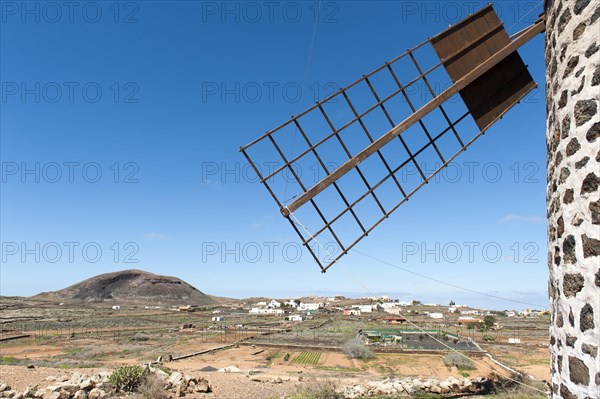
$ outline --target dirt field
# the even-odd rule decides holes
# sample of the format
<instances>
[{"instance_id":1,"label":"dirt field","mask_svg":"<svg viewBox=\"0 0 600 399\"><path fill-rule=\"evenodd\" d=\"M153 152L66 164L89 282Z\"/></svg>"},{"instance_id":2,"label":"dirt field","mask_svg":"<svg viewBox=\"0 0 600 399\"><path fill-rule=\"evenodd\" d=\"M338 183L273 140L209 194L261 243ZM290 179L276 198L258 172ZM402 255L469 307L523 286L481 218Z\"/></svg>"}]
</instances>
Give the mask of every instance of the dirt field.
<instances>
[{"instance_id":1,"label":"dirt field","mask_svg":"<svg viewBox=\"0 0 600 399\"><path fill-rule=\"evenodd\" d=\"M59 308L34 304L10 304L3 323L2 337L29 333L27 338L0 342L0 380L20 389L30 385L45 385L45 378L78 371L88 374L128 364L141 364L155 361L159 358L178 357L238 343L233 347L165 363L169 369L207 378L215 392L207 397L234 399L239 398L270 398L293 392L301 385L314 379L325 379L358 383L390 377L418 377L443 379L449 377L485 377L493 373L505 376L509 373L484 355L471 356L475 367L460 370L444 364L444 352L430 353L377 353L385 347L370 347L377 352L372 360L351 359L339 349L360 330L392 328L372 317L348 319L341 317L322 316L299 323L289 323L275 316L258 317L240 313L228 314L224 323L213 323L211 310L195 313L148 310L133 308L117 312L105 307ZM484 334L454 326L432 326L430 321L423 321L423 328L440 329L477 342L499 362L541 380L549 380L549 366L547 344L547 320L522 321L509 320L514 325ZM507 338L523 333L527 329L527 340L517 346L507 344ZM239 369L240 373L221 373L216 370L231 367ZM35 369L25 368L29 364L35 365ZM181 328L190 324L193 328Z\"/></svg>"},{"instance_id":2,"label":"dirt field","mask_svg":"<svg viewBox=\"0 0 600 399\"><path fill-rule=\"evenodd\" d=\"M539 380L550 381L550 363L549 352L546 347L536 346L528 346L522 345L517 348L505 346L489 346L485 348L497 359L504 364L523 372Z\"/></svg>"},{"instance_id":3,"label":"dirt field","mask_svg":"<svg viewBox=\"0 0 600 399\"><path fill-rule=\"evenodd\" d=\"M203 376L209 379L213 392L208 394L203 394L202 398L219 399L277 398L293 392L302 384L297 377L293 380L290 378L278 383L261 382L251 381L247 375L237 374L209 373L191 373L195 376ZM29 386L37 386L44 387L53 383L47 380L48 377L56 377L59 381L62 377L69 378L74 371L89 375L110 369L74 369L64 370L53 368L37 367L31 370L21 366L0 366L1 373L0 380L15 389L22 391Z\"/></svg>"}]
</instances>

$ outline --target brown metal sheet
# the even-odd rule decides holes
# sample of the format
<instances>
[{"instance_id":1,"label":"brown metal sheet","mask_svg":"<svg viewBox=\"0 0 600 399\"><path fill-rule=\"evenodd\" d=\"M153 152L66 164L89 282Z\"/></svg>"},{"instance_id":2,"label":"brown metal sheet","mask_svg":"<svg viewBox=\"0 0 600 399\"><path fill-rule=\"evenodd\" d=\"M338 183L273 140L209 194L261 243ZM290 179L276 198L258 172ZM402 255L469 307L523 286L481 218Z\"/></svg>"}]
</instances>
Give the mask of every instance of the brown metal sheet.
<instances>
[{"instance_id":1,"label":"brown metal sheet","mask_svg":"<svg viewBox=\"0 0 600 399\"><path fill-rule=\"evenodd\" d=\"M492 6L488 5L465 20L449 28L431 39L432 45L452 80L456 82L499 51L511 42L509 37ZM498 64L465 88L460 91L460 95L471 113L478 127L483 130L499 118L536 86L536 85L516 50Z\"/></svg>"},{"instance_id":2,"label":"brown metal sheet","mask_svg":"<svg viewBox=\"0 0 600 399\"><path fill-rule=\"evenodd\" d=\"M517 52L513 53L468 86L459 93L467 106L478 127L482 130L486 129L537 86Z\"/></svg>"}]
</instances>

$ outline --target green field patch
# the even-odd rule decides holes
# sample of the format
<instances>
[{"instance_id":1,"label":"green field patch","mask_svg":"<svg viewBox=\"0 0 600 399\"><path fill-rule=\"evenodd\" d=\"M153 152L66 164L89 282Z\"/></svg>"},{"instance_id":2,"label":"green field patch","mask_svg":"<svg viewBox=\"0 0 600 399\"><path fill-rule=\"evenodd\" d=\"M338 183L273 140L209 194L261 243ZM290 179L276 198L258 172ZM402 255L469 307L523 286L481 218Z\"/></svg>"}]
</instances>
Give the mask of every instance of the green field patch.
<instances>
[{"instance_id":1,"label":"green field patch","mask_svg":"<svg viewBox=\"0 0 600 399\"><path fill-rule=\"evenodd\" d=\"M295 357L294 358L291 362L291 364L303 364L316 365L319 361L321 356L321 352L301 352L300 354Z\"/></svg>"},{"instance_id":2,"label":"green field patch","mask_svg":"<svg viewBox=\"0 0 600 399\"><path fill-rule=\"evenodd\" d=\"M283 357L283 355L280 351L269 354L266 358L266 359L270 361L274 359L281 358Z\"/></svg>"},{"instance_id":3,"label":"green field patch","mask_svg":"<svg viewBox=\"0 0 600 399\"><path fill-rule=\"evenodd\" d=\"M363 371L363 369L352 367L347 367L327 366L321 366L317 367L318 370L329 371L338 372L345 373L343 372L351 373L355 373Z\"/></svg>"},{"instance_id":4,"label":"green field patch","mask_svg":"<svg viewBox=\"0 0 600 399\"><path fill-rule=\"evenodd\" d=\"M74 347L76 348L64 348L63 351L65 354L70 355L75 355L83 352L87 350L84 348L78 347Z\"/></svg>"},{"instance_id":5,"label":"green field patch","mask_svg":"<svg viewBox=\"0 0 600 399\"><path fill-rule=\"evenodd\" d=\"M543 358L545 359L528 359L527 361L529 365L549 365L551 360Z\"/></svg>"},{"instance_id":6,"label":"green field patch","mask_svg":"<svg viewBox=\"0 0 600 399\"><path fill-rule=\"evenodd\" d=\"M0 356L0 365L21 365L25 363L27 361L26 360L14 358L15 357L10 357Z\"/></svg>"}]
</instances>

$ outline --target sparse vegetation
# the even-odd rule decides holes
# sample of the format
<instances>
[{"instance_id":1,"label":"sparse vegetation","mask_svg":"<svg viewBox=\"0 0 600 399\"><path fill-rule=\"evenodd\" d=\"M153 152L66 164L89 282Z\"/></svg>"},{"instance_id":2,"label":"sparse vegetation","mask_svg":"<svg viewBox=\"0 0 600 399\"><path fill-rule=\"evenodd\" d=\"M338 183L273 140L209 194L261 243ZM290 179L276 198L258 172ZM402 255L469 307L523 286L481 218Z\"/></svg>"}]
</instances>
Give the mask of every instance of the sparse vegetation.
<instances>
[{"instance_id":1,"label":"sparse vegetation","mask_svg":"<svg viewBox=\"0 0 600 399\"><path fill-rule=\"evenodd\" d=\"M337 392L337 385L334 381L326 379L328 380L317 380L309 382L299 389L296 393L293 394L288 398L293 399L343 399L344 397L342 394Z\"/></svg>"},{"instance_id":2,"label":"sparse vegetation","mask_svg":"<svg viewBox=\"0 0 600 399\"><path fill-rule=\"evenodd\" d=\"M148 373L142 380L136 391L142 399L166 399L169 397L165 388L164 382L154 375Z\"/></svg>"},{"instance_id":3,"label":"sparse vegetation","mask_svg":"<svg viewBox=\"0 0 600 399\"><path fill-rule=\"evenodd\" d=\"M344 373L354 373L364 371L363 369L352 367L348 367L328 366L320 366L316 369L327 371L337 372Z\"/></svg>"},{"instance_id":4,"label":"sparse vegetation","mask_svg":"<svg viewBox=\"0 0 600 399\"><path fill-rule=\"evenodd\" d=\"M7 320L2 326L6 336L21 334L30 336L8 341L2 344L7 350L0 357L0 366L12 372L46 375L46 366L57 379L76 373L95 375L101 372L106 382L110 374L103 371L125 364L142 364L157 360L174 369L157 364L152 365L171 375L186 362L168 362L169 358L240 341L240 345L205 355L207 367L196 369L193 376L206 375L218 397L238 397L237 392L244 391L256 398L290 395L296 399L336 398L337 394L329 389L333 385L339 388L390 377L432 378L441 375L473 379L488 375L485 369L471 371L472 363L458 354L458 362L444 363L444 356L432 352L432 347L437 347L430 335L469 356L477 366L476 348L466 343L471 339L481 345L492 336L499 345L482 345L498 360L512 367L520 368L541 380L549 370L547 351L541 346L547 343L548 319L539 317L508 318L502 314L493 314L499 323L480 333L479 326L450 326L458 314L450 315L443 321L432 321L424 311L446 311L442 308L404 306L406 316L426 330L393 323L383 311L355 316L343 315L337 308L348 308L363 300L339 300L335 307L322 310L299 323L289 323L277 315L263 315L245 314L238 304L220 307L217 313L226 317L222 323L211 323L217 309L199 310L193 314L168 308L152 308L125 306L117 312L104 303L65 305L31 302L21 299L9 299L7 308L0 307ZM105 382L100 386L108 395L126 396L131 399L165 399L164 374L146 372L133 392L118 392ZM541 399L537 392L528 388L503 387L491 393L489 399ZM239 380L242 375L211 373L212 369L232 365L253 376L249 380L266 382L242 384ZM369 399L392 399L400 396L382 391ZM507 338L521 337L521 345L507 345ZM194 324L196 329L188 331L180 331L181 324ZM420 394L420 399L437 399L437 395ZM93 367L99 370L70 370L84 367ZM524 383L531 386L537 383L526 378ZM328 379L334 381L316 382L312 379ZM171 387L165 391L173 397L174 391ZM24 369L31 364L35 370ZM153 377L159 381L146 380Z\"/></svg>"},{"instance_id":5,"label":"sparse vegetation","mask_svg":"<svg viewBox=\"0 0 600 399\"><path fill-rule=\"evenodd\" d=\"M43 359L32 361L28 359L22 359L11 357L0 356L0 365L7 366L24 366L30 364L39 367L49 367L65 369L76 368L93 368L102 366L100 363L83 361L70 359Z\"/></svg>"},{"instance_id":6,"label":"sparse vegetation","mask_svg":"<svg viewBox=\"0 0 600 399\"><path fill-rule=\"evenodd\" d=\"M76 355L80 353L84 352L87 350L84 348L77 347L73 348L67 348L63 349L63 352L68 355Z\"/></svg>"},{"instance_id":7,"label":"sparse vegetation","mask_svg":"<svg viewBox=\"0 0 600 399\"><path fill-rule=\"evenodd\" d=\"M20 365L24 363L24 360L11 357L0 356L0 365Z\"/></svg>"},{"instance_id":8,"label":"sparse vegetation","mask_svg":"<svg viewBox=\"0 0 600 399\"><path fill-rule=\"evenodd\" d=\"M483 322L480 326L483 332L484 331L488 331L492 329L495 326L496 322L496 318L492 315L486 315L483 320Z\"/></svg>"},{"instance_id":9,"label":"sparse vegetation","mask_svg":"<svg viewBox=\"0 0 600 399\"><path fill-rule=\"evenodd\" d=\"M517 374L512 374L510 379L498 376L495 376L493 399L543 399L548 396L538 391L546 392L548 389L546 385L542 382L528 379L521 375Z\"/></svg>"},{"instance_id":10,"label":"sparse vegetation","mask_svg":"<svg viewBox=\"0 0 600 399\"><path fill-rule=\"evenodd\" d=\"M273 352L275 353L271 353L265 358L269 361L271 361L275 359L280 358L283 356L281 352Z\"/></svg>"},{"instance_id":11,"label":"sparse vegetation","mask_svg":"<svg viewBox=\"0 0 600 399\"><path fill-rule=\"evenodd\" d=\"M458 367L456 368L462 371L467 370L471 370L475 369L473 361L469 358L457 352L449 352L444 358L444 364L448 367Z\"/></svg>"},{"instance_id":12,"label":"sparse vegetation","mask_svg":"<svg viewBox=\"0 0 600 399\"><path fill-rule=\"evenodd\" d=\"M139 333L135 333L131 338L131 341L135 341L142 342L147 341L149 340L149 336L143 333L137 332Z\"/></svg>"},{"instance_id":13,"label":"sparse vegetation","mask_svg":"<svg viewBox=\"0 0 600 399\"><path fill-rule=\"evenodd\" d=\"M121 390L127 392L133 392L142 382L144 378L145 369L138 365L129 365L120 367L113 371L109 378L109 382L118 390Z\"/></svg>"},{"instance_id":14,"label":"sparse vegetation","mask_svg":"<svg viewBox=\"0 0 600 399\"><path fill-rule=\"evenodd\" d=\"M359 338L355 337L346 343L343 347L343 352L348 356L353 359L369 359L374 357L373 353Z\"/></svg>"},{"instance_id":15,"label":"sparse vegetation","mask_svg":"<svg viewBox=\"0 0 600 399\"><path fill-rule=\"evenodd\" d=\"M442 395L434 393L422 392L418 392L412 397L415 399L439 399L443 397Z\"/></svg>"}]
</instances>

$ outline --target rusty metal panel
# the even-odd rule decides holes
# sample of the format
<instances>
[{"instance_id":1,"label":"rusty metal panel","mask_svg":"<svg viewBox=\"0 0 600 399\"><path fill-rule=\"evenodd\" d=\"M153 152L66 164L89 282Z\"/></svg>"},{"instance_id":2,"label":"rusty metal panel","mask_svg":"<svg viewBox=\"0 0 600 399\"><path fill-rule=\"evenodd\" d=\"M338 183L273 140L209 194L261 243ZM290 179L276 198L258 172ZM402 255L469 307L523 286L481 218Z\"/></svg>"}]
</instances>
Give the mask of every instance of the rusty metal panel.
<instances>
[{"instance_id":1,"label":"rusty metal panel","mask_svg":"<svg viewBox=\"0 0 600 399\"><path fill-rule=\"evenodd\" d=\"M431 43L452 80L456 82L511 42L509 37L492 6L488 5L468 18L432 38ZM465 88L459 92L479 128L485 129L499 118L528 93L536 87L535 83L518 53L516 51Z\"/></svg>"},{"instance_id":2,"label":"rusty metal panel","mask_svg":"<svg viewBox=\"0 0 600 399\"><path fill-rule=\"evenodd\" d=\"M488 5L481 10L459 23L442 32L431 39L431 43L454 83L488 59L511 42L492 6Z\"/></svg>"},{"instance_id":3,"label":"rusty metal panel","mask_svg":"<svg viewBox=\"0 0 600 399\"><path fill-rule=\"evenodd\" d=\"M459 92L477 125L481 130L485 130L537 86L518 53L514 52L486 73Z\"/></svg>"}]
</instances>

